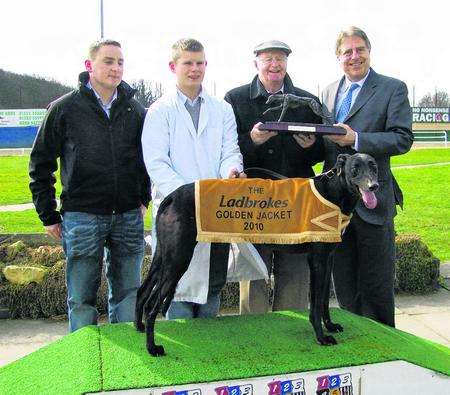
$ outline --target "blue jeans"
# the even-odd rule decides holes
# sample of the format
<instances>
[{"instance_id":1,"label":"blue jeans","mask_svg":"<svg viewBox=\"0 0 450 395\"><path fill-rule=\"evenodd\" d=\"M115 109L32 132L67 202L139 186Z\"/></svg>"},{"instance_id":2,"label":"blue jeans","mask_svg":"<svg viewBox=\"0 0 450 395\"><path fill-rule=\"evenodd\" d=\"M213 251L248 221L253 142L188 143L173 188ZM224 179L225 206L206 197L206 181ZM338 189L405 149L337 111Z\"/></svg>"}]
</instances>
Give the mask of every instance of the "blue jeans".
<instances>
[{"instance_id":1,"label":"blue jeans","mask_svg":"<svg viewBox=\"0 0 450 395\"><path fill-rule=\"evenodd\" d=\"M87 325L97 324L97 294L100 283L104 250L107 251L105 262L106 266L106 276L108 284L108 307L109 319L110 323L133 321L137 290L140 284L140 272L144 254L143 225L143 220L140 207L121 214L99 215L80 212L65 212L63 216L62 230L63 234L63 247L67 260L66 278L68 297L68 306L69 326L71 332Z\"/></svg>"},{"instance_id":2,"label":"blue jeans","mask_svg":"<svg viewBox=\"0 0 450 395\"><path fill-rule=\"evenodd\" d=\"M220 303L220 293L208 296L207 303L203 304L199 304L190 302L172 301L167 311L165 319L180 319L203 318L211 318L216 317L219 311Z\"/></svg>"}]
</instances>

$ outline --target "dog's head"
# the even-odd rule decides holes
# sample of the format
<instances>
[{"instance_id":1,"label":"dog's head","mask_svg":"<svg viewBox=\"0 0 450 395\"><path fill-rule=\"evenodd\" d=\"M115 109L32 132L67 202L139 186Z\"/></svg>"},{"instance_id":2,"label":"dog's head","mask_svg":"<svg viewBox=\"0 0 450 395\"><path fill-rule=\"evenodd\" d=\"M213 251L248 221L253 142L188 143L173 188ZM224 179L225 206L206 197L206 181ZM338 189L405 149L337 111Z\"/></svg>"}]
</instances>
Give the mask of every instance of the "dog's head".
<instances>
[{"instance_id":1,"label":"dog's head","mask_svg":"<svg viewBox=\"0 0 450 395\"><path fill-rule=\"evenodd\" d=\"M271 94L267 99L266 104L276 104L281 103L284 99L285 94Z\"/></svg>"},{"instance_id":2,"label":"dog's head","mask_svg":"<svg viewBox=\"0 0 450 395\"><path fill-rule=\"evenodd\" d=\"M364 204L367 208L372 209L377 206L377 199L374 192L378 189L378 167L374 158L367 154L357 153L352 155L345 154L341 154L338 156L336 166L338 175L344 178L347 187L351 192L359 195L362 199Z\"/></svg>"}]
</instances>

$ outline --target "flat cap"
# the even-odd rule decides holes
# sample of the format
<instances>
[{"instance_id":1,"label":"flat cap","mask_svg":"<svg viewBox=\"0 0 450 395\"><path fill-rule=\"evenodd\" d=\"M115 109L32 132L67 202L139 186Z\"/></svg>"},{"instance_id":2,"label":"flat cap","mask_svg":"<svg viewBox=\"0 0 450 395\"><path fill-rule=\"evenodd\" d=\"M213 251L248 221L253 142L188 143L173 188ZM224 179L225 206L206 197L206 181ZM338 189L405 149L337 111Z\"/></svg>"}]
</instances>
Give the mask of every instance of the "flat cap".
<instances>
[{"instance_id":1,"label":"flat cap","mask_svg":"<svg viewBox=\"0 0 450 395\"><path fill-rule=\"evenodd\" d=\"M291 48L286 44L280 41L274 40L269 40L271 41L266 41L262 43L261 43L254 48L254 54L257 55L262 52L270 50L280 50L286 53L287 57L292 51Z\"/></svg>"}]
</instances>

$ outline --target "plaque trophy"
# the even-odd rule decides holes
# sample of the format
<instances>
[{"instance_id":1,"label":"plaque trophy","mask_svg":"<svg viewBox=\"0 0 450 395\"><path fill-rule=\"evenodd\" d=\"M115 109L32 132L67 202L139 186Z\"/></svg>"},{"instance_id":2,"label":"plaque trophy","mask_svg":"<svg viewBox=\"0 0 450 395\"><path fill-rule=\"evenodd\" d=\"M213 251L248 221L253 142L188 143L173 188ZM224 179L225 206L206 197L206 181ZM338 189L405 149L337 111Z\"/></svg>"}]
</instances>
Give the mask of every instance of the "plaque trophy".
<instances>
[{"instance_id":1,"label":"plaque trophy","mask_svg":"<svg viewBox=\"0 0 450 395\"><path fill-rule=\"evenodd\" d=\"M263 114L273 111L282 110L278 121L274 122L265 122L258 128L261 130L284 132L295 134L301 133L306 134L335 135L345 135L346 133L345 129L337 126L333 126L333 118L327 109L322 107L314 98L304 97L297 96L293 94L277 94L269 96L266 103L275 105L267 109ZM295 122L283 122L282 120L285 115L288 108L296 108L303 105L307 105L317 115L322 118L324 124L301 123Z\"/></svg>"}]
</instances>

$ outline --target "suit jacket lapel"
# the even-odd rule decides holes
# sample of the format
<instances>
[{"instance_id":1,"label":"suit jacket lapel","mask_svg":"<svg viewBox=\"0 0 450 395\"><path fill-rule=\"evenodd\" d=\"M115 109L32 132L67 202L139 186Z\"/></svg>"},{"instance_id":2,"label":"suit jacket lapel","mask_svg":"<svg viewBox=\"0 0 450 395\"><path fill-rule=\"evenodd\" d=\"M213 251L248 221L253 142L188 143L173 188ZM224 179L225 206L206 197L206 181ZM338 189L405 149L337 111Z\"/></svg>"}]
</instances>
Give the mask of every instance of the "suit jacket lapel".
<instances>
[{"instance_id":1,"label":"suit jacket lapel","mask_svg":"<svg viewBox=\"0 0 450 395\"><path fill-rule=\"evenodd\" d=\"M377 84L377 75L371 68L370 73L365 82L352 107L351 108L349 113L344 121L344 123L350 118L368 101L371 96L375 93Z\"/></svg>"},{"instance_id":2,"label":"suit jacket lapel","mask_svg":"<svg viewBox=\"0 0 450 395\"><path fill-rule=\"evenodd\" d=\"M332 114L334 121L335 119L335 109L338 91L343 81L343 79L339 80L341 81L337 81L331 85L328 91L328 93L326 97L324 97L324 103L329 112Z\"/></svg>"},{"instance_id":3,"label":"suit jacket lapel","mask_svg":"<svg viewBox=\"0 0 450 395\"><path fill-rule=\"evenodd\" d=\"M340 79L342 80L336 82L332 88L332 90L330 96L331 106L332 110L331 112L333 115L335 122L336 120L336 114L337 110L336 106L338 97L338 94L339 90L344 82L344 78Z\"/></svg>"}]
</instances>

